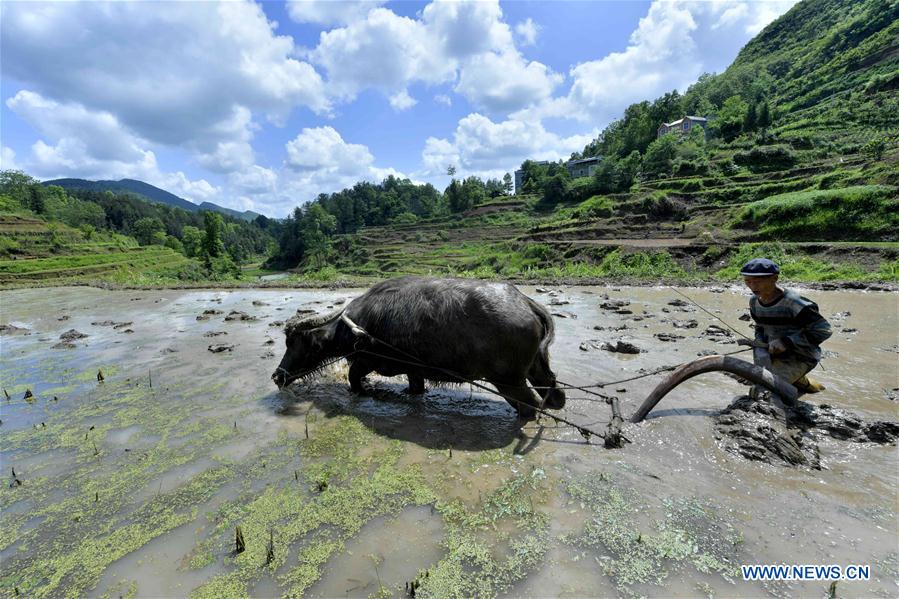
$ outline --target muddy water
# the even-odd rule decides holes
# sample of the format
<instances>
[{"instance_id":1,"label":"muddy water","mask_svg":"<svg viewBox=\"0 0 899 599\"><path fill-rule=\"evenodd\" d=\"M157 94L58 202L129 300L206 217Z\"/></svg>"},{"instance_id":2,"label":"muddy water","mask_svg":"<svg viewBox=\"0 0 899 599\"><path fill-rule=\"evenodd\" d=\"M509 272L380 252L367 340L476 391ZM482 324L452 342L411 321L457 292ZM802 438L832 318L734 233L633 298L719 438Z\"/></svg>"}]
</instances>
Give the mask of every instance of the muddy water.
<instances>
[{"instance_id":1,"label":"muddy water","mask_svg":"<svg viewBox=\"0 0 899 599\"><path fill-rule=\"evenodd\" d=\"M372 377L372 396L358 398L347 393L345 366L337 365L317 380L279 395L268 378L281 356L284 341L278 325L300 307L322 310L361 291L104 291L77 287L0 293L1 320L28 330L2 336L1 384L11 399L1 398L0 591L4 596L174 596L403 596L414 582L418 596L696 596L822 596L829 582L744 582L738 565L759 563L871 565L871 581L838 583L840 596L895 596L897 592L897 448L826 440L820 445L822 471L746 461L718 447L711 418L745 388L715 373L690 380L666 397L645 423L624 429L631 444L613 451L549 421L531 423L520 433L505 401L465 389L430 389L424 398L405 396L406 380ZM558 313L551 361L560 379L579 386L618 380L695 358L701 351L734 352L733 338L703 335L715 318L690 306L668 305L681 297L671 289L570 287L550 292L523 289ZM884 293L808 292L831 317L835 332L817 377L828 389L809 400L850 409L866 418L896 420L897 407L883 391L897 387L897 298ZM742 316L748 296L735 289L682 291L742 332L751 332ZM602 431L608 410L582 392L571 392L563 416ZM625 415L632 413L660 377L651 377L604 388L620 397ZM623 338L644 350L635 356L596 348ZM70 328L86 334L71 350L51 348ZM630 301L622 313L600 308L606 299ZM255 320L224 321L230 310L240 310ZM238 525L246 542L244 552L234 552ZM222 343L234 349L212 354L207 346ZM667 343L654 336L660 332L683 336ZM676 328L673 321L691 321L696 328ZM221 311L197 321L204 309Z\"/></svg>"}]
</instances>

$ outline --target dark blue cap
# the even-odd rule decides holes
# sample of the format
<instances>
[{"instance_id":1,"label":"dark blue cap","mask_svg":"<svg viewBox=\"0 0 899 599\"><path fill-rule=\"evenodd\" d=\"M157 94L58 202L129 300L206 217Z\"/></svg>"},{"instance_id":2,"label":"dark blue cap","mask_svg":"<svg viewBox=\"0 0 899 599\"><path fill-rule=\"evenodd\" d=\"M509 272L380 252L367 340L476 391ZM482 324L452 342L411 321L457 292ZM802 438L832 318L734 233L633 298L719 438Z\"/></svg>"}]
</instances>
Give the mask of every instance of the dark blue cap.
<instances>
[{"instance_id":1,"label":"dark blue cap","mask_svg":"<svg viewBox=\"0 0 899 599\"><path fill-rule=\"evenodd\" d=\"M779 274L780 270L779 266L774 262L766 258L757 258L751 260L744 265L739 273L743 276L753 277L758 276L769 276Z\"/></svg>"}]
</instances>

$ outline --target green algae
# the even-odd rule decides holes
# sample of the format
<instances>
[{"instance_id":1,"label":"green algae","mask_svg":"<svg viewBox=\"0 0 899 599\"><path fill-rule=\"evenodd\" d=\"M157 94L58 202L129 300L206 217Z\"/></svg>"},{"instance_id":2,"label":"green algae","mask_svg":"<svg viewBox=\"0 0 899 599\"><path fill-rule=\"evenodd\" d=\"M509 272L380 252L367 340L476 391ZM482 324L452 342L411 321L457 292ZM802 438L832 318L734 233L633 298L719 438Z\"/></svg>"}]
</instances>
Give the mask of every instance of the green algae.
<instances>
[{"instance_id":1,"label":"green algae","mask_svg":"<svg viewBox=\"0 0 899 599\"><path fill-rule=\"evenodd\" d=\"M611 577L622 592L631 593L633 585L644 584L662 585L672 570L684 568L688 563L703 574L718 573L728 580L737 572L738 547L742 542L742 535L712 509L695 499L668 500L664 503L665 517L648 528L644 516L650 511L637 493L616 483L607 474L571 481L567 486L568 493L590 516L581 534L567 536L564 540L577 547L602 552L601 559L597 558L605 574Z\"/></svg>"},{"instance_id":2,"label":"green algae","mask_svg":"<svg viewBox=\"0 0 899 599\"><path fill-rule=\"evenodd\" d=\"M21 488L0 490L0 505L6 507L18 501L29 501L29 510L9 516L4 514L4 526L0 530L0 549L16 546L17 551L5 564L0 591L15 588L30 596L79 595L96 584L106 567L147 542L196 519L196 505L210 499L219 488L234 477L237 469L224 461L196 475L172 491L156 495L135 504L136 493L173 468L193 462L212 447L235 436L234 430L206 418L194 419L200 429L179 444L174 442L183 428L191 426L192 404L170 397L162 398L146 387L109 379L102 385L94 384L63 413L49 415L46 427L14 431L0 441L3 449L18 455L38 455L45 451L66 459L73 467L63 476L26 478ZM108 431L140 424L132 438L156 439L139 451L114 450L104 442ZM36 520L38 524L25 530L27 524Z\"/></svg>"},{"instance_id":3,"label":"green algae","mask_svg":"<svg viewBox=\"0 0 899 599\"><path fill-rule=\"evenodd\" d=\"M407 506L432 504L436 499L417 466L399 467L397 463L403 451L399 442L382 442L373 450L371 446L377 439L356 419L338 416L317 429L310 439L299 442L300 455L311 462L304 464L304 483L320 483L325 475L329 483L317 492L291 478L270 486L260 495L247 503L239 501L223 506L216 518L215 541L202 543L201 552L211 545L219 554L227 546L230 530L239 523L246 539L246 551L228 560L235 569L216 577L193 592L194 597L244 596L251 582L257 579L266 568L275 573L282 568L286 571L277 577L287 596L299 596L320 578L322 568L332 554L345 546L345 542L357 534L366 523L379 516L398 513ZM289 549L296 543L300 544L296 563L287 563ZM274 539L273 559L267 560L269 535Z\"/></svg>"},{"instance_id":4,"label":"green algae","mask_svg":"<svg viewBox=\"0 0 899 599\"><path fill-rule=\"evenodd\" d=\"M450 597L494 596L509 589L512 584L537 567L544 559L549 539L549 517L534 508L535 498L538 504L545 500L549 490L542 470L536 469L529 475L518 475L507 480L496 490L484 499L477 510L470 510L459 500L448 503L438 502L437 509L443 516L446 533L443 543L447 553L429 572L429 576L423 580L415 596L440 598ZM498 557L494 553L497 542L507 542L509 554Z\"/></svg>"}]
</instances>

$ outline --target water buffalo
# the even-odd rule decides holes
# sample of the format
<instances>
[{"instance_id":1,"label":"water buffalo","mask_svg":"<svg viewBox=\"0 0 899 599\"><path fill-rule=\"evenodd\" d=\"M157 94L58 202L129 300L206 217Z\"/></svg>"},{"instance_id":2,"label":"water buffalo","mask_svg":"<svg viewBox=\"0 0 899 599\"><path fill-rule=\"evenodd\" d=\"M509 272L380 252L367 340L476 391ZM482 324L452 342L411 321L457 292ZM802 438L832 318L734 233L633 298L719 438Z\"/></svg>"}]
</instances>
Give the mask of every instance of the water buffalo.
<instances>
[{"instance_id":1,"label":"water buffalo","mask_svg":"<svg viewBox=\"0 0 899 599\"><path fill-rule=\"evenodd\" d=\"M546 308L527 297L512 285L451 278L431 278L407 276L381 282L337 312L303 319L294 317L285 326L287 350L272 378L280 388L297 379L310 376L328 360L345 356L350 364L349 383L353 392L363 392L362 379L372 371L387 376L408 375L410 393L423 393L425 380L441 383L459 383L465 380L485 380L493 384L524 419L532 419L540 402L525 381L539 388L545 407L557 409L565 405L565 393L556 386L556 377L549 365L548 348L554 337L554 323ZM345 314L351 322L363 328L375 341L356 335L346 321L340 317Z\"/></svg>"}]
</instances>

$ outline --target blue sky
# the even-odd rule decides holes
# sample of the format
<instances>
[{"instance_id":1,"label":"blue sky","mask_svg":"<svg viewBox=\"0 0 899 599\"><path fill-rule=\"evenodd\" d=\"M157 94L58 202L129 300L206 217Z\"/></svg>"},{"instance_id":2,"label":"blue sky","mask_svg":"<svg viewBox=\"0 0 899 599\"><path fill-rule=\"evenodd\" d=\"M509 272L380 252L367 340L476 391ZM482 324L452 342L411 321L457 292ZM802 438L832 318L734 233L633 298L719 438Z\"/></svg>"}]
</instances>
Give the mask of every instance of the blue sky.
<instances>
[{"instance_id":1,"label":"blue sky","mask_svg":"<svg viewBox=\"0 0 899 599\"><path fill-rule=\"evenodd\" d=\"M458 176L500 177L528 158L558 160L583 147L630 104L677 88L682 91L702 73L723 71L747 41L792 5L794 1L680 0L582 2L394 2L350 1L278 2L3 2L0 6L0 118L1 168L19 168L38 178L141 179L198 203L206 201L283 218L297 205L362 180L379 181L390 173L445 188L447 165L456 165Z\"/></svg>"}]
</instances>

